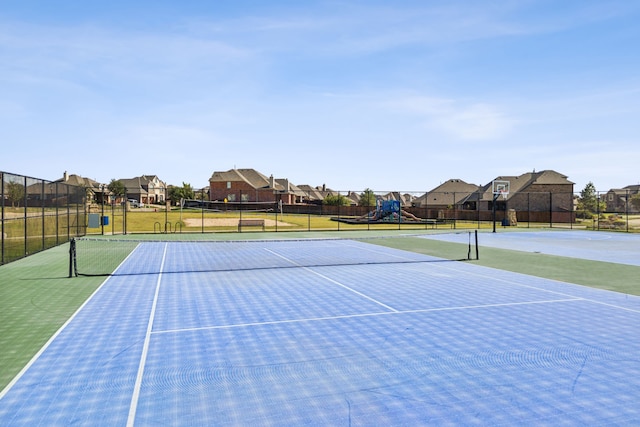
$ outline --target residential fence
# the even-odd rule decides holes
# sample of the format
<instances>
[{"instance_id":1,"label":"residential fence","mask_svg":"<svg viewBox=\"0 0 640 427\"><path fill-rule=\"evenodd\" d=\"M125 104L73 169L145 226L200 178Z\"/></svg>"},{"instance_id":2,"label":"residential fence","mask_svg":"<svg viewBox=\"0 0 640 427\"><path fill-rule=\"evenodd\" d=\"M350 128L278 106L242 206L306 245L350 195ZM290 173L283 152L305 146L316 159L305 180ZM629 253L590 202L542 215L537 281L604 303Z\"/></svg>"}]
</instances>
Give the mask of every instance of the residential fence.
<instances>
[{"instance_id":1,"label":"residential fence","mask_svg":"<svg viewBox=\"0 0 640 427\"><path fill-rule=\"evenodd\" d=\"M4 264L67 242L73 237L84 235L86 231L86 192L84 188L70 185L60 182L54 182L0 171L0 264Z\"/></svg>"}]
</instances>

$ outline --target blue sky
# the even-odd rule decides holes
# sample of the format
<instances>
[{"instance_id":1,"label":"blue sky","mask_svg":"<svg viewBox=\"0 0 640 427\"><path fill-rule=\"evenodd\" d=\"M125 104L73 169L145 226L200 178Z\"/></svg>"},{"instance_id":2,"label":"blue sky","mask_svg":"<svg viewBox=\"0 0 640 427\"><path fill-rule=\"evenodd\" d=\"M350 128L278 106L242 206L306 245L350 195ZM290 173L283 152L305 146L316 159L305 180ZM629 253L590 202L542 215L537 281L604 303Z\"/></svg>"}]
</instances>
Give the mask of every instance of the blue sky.
<instances>
[{"instance_id":1,"label":"blue sky","mask_svg":"<svg viewBox=\"0 0 640 427\"><path fill-rule=\"evenodd\" d=\"M434 1L118 1L103 2L0 0L0 170L48 179L59 179L65 170L103 182L153 173L170 184L204 187L214 171L248 167L298 184L325 185L337 190L428 191L448 179L455 178L483 185L498 176L552 169L568 176L578 193L590 181L601 191L640 183L640 3L632 1L550 0Z\"/></svg>"}]
</instances>

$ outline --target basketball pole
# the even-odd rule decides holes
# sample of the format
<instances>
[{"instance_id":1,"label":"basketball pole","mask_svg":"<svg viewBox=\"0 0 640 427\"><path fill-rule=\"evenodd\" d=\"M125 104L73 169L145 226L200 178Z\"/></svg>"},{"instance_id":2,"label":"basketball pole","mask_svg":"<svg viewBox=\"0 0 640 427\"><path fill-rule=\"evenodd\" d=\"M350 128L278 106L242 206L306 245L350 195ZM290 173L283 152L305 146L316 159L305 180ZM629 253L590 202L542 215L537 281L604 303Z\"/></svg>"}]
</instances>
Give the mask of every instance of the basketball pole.
<instances>
[{"instance_id":1,"label":"basketball pole","mask_svg":"<svg viewBox=\"0 0 640 427\"><path fill-rule=\"evenodd\" d=\"M497 232L496 231L496 202L500 195L500 193L494 193L493 198L492 209L493 229L493 233Z\"/></svg>"}]
</instances>

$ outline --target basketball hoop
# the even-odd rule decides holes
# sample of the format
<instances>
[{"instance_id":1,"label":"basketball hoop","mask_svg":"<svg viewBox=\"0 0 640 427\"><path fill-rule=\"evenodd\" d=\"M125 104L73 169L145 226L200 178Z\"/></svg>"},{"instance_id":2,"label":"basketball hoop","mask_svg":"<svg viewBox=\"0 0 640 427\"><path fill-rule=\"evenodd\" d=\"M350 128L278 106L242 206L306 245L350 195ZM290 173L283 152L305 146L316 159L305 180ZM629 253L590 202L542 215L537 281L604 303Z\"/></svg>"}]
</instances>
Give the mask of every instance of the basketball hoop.
<instances>
[{"instance_id":1,"label":"basketball hoop","mask_svg":"<svg viewBox=\"0 0 640 427\"><path fill-rule=\"evenodd\" d=\"M502 197L503 200L506 200L508 198L510 187L510 182L505 180L496 180L492 182L492 189L494 201Z\"/></svg>"},{"instance_id":2,"label":"basketball hoop","mask_svg":"<svg viewBox=\"0 0 640 427\"><path fill-rule=\"evenodd\" d=\"M501 209L504 209L506 212L507 199L509 194L510 188L510 181L506 180L493 180L492 185L493 201L492 206L493 228L493 232L496 232L496 209L497 201L501 195L504 202L501 203Z\"/></svg>"}]
</instances>

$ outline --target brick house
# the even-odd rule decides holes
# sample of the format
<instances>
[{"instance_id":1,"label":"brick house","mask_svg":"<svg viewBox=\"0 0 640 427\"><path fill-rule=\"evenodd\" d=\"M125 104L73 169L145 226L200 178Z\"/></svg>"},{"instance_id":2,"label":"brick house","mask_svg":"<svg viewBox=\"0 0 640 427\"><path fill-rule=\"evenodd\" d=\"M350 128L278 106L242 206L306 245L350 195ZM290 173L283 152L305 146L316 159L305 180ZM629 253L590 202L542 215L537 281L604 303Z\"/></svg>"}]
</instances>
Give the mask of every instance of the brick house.
<instances>
[{"instance_id":1,"label":"brick house","mask_svg":"<svg viewBox=\"0 0 640 427\"><path fill-rule=\"evenodd\" d=\"M631 212L635 213L639 211L631 203L632 198L640 194L640 185L630 185L620 189L610 189L604 197L607 212Z\"/></svg>"},{"instance_id":2,"label":"brick house","mask_svg":"<svg viewBox=\"0 0 640 427\"><path fill-rule=\"evenodd\" d=\"M297 202L304 196L304 192L300 191L286 179L274 179L272 175L268 177L253 169L234 169L226 171L218 171L214 172L209 180L209 201L246 202L274 203L281 200L283 204L293 204Z\"/></svg>"},{"instance_id":3,"label":"brick house","mask_svg":"<svg viewBox=\"0 0 640 427\"><path fill-rule=\"evenodd\" d=\"M538 172L530 172L517 176L499 176L494 180L506 181L510 182L510 190L506 199L502 198L496 199L496 210L500 211L513 210L517 212L526 212L531 216L526 220L537 221L549 220L556 222L573 222L574 206L574 183L568 180L567 176L552 170L545 170ZM492 182L483 187L478 203L480 210L489 211L493 209L494 200Z\"/></svg>"}]
</instances>

